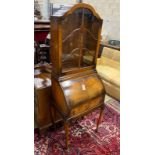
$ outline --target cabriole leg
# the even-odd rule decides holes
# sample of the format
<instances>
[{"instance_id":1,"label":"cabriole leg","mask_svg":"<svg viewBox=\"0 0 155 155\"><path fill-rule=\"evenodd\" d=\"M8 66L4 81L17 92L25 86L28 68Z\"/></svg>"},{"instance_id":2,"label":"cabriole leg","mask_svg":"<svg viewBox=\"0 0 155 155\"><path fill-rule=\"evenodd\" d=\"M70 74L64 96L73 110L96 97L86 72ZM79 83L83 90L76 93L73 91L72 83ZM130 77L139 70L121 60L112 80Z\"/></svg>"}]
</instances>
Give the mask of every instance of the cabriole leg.
<instances>
[{"instance_id":1,"label":"cabriole leg","mask_svg":"<svg viewBox=\"0 0 155 155\"><path fill-rule=\"evenodd\" d=\"M66 147L68 150L69 142L69 123L68 122L64 122L64 126L66 134Z\"/></svg>"},{"instance_id":2,"label":"cabriole leg","mask_svg":"<svg viewBox=\"0 0 155 155\"><path fill-rule=\"evenodd\" d=\"M100 113L97 123L96 132L98 132L98 128L101 118L102 117L104 108L102 107L101 106Z\"/></svg>"}]
</instances>

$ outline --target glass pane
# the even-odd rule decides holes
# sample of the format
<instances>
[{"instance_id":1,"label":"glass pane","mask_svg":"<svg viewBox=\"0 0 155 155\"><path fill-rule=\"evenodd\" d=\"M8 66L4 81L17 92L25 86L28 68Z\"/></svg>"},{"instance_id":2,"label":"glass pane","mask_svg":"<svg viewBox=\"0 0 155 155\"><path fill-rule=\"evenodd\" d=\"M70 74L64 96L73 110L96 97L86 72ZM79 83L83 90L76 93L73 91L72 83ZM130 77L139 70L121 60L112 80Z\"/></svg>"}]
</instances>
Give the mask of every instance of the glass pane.
<instances>
[{"instance_id":1,"label":"glass pane","mask_svg":"<svg viewBox=\"0 0 155 155\"><path fill-rule=\"evenodd\" d=\"M93 65L94 59L94 51L90 51L86 49L83 49L83 53L81 66L84 67Z\"/></svg>"},{"instance_id":2,"label":"glass pane","mask_svg":"<svg viewBox=\"0 0 155 155\"><path fill-rule=\"evenodd\" d=\"M69 70L77 68L81 67L80 66L80 54L81 36L81 32L80 30L82 22L82 17L83 9L77 9L74 13L66 17L62 22L62 31L63 29L62 36L63 41L62 44L62 71L65 71L69 69Z\"/></svg>"},{"instance_id":3,"label":"glass pane","mask_svg":"<svg viewBox=\"0 0 155 155\"><path fill-rule=\"evenodd\" d=\"M82 67L85 67L94 65L95 56L97 44L98 36L98 31L101 25L100 21L95 17L93 15L91 11L87 9L78 9L72 14L71 14L65 18L62 22L62 40L63 38L62 47L62 72L74 69L78 69Z\"/></svg>"},{"instance_id":4,"label":"glass pane","mask_svg":"<svg viewBox=\"0 0 155 155\"><path fill-rule=\"evenodd\" d=\"M94 64L95 55L97 46L98 35L98 31L100 26L100 23L97 18L93 15L91 11L87 9L84 9L84 20L83 27L84 25L83 38L84 38L83 45L83 56L81 65L82 67L89 66Z\"/></svg>"},{"instance_id":5,"label":"glass pane","mask_svg":"<svg viewBox=\"0 0 155 155\"><path fill-rule=\"evenodd\" d=\"M96 41L98 36L98 31L101 25L101 21L94 16L93 16L92 12L88 9L84 9L84 26L90 33L95 39L96 37Z\"/></svg>"},{"instance_id":6,"label":"glass pane","mask_svg":"<svg viewBox=\"0 0 155 155\"><path fill-rule=\"evenodd\" d=\"M68 38L66 37L70 37L68 35L77 29L79 29L82 23L82 19L83 9L78 9L73 13L71 14L66 17L65 18L62 22L62 39L64 40Z\"/></svg>"}]
</instances>

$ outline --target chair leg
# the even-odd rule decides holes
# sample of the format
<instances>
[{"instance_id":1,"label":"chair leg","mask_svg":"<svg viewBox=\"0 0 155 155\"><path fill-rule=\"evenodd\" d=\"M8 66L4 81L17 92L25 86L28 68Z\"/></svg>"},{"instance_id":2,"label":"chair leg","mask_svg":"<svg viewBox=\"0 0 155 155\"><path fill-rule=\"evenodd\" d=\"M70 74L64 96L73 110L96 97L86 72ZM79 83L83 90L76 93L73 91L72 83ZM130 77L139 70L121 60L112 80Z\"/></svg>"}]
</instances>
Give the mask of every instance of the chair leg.
<instances>
[{"instance_id":1,"label":"chair leg","mask_svg":"<svg viewBox=\"0 0 155 155\"><path fill-rule=\"evenodd\" d=\"M69 123L68 122L64 122L64 126L66 134L66 147L68 150L69 142Z\"/></svg>"},{"instance_id":2,"label":"chair leg","mask_svg":"<svg viewBox=\"0 0 155 155\"><path fill-rule=\"evenodd\" d=\"M102 107L101 106L100 113L100 114L98 119L96 128L96 132L98 132L98 127L103 113L104 108Z\"/></svg>"}]
</instances>

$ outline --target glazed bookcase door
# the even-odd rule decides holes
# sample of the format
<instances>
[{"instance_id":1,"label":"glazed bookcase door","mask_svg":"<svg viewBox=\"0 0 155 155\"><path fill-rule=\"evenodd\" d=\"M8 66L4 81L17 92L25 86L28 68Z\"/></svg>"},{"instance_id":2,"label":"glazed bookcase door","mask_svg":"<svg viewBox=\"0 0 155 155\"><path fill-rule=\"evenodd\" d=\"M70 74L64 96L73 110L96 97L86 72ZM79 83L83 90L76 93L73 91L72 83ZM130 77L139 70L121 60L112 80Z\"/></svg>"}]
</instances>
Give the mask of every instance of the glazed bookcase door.
<instances>
[{"instance_id":1,"label":"glazed bookcase door","mask_svg":"<svg viewBox=\"0 0 155 155\"><path fill-rule=\"evenodd\" d=\"M77 9L74 13L70 14L66 17L64 19L62 22L62 72L69 70L75 69L79 67L80 67L79 60L80 62L80 54L81 38L81 34L82 36L80 29L82 23L83 9Z\"/></svg>"},{"instance_id":2,"label":"glazed bookcase door","mask_svg":"<svg viewBox=\"0 0 155 155\"><path fill-rule=\"evenodd\" d=\"M66 72L72 70L76 70L82 68L91 66L95 65L95 61L98 43L98 37L102 24L102 20L99 19L95 16L94 16L92 11L88 9L84 8L78 8L71 14L70 14L63 18L62 23L62 55L61 59L62 63L62 72Z\"/></svg>"},{"instance_id":3,"label":"glazed bookcase door","mask_svg":"<svg viewBox=\"0 0 155 155\"><path fill-rule=\"evenodd\" d=\"M83 30L84 34L83 32L84 37L83 46L83 54L82 52L83 56L82 67L95 65L96 52L97 53L98 53L97 48L98 44L98 40L100 31L102 24L101 20L97 19L89 9L84 9L84 14L83 21L84 19L83 26Z\"/></svg>"}]
</instances>

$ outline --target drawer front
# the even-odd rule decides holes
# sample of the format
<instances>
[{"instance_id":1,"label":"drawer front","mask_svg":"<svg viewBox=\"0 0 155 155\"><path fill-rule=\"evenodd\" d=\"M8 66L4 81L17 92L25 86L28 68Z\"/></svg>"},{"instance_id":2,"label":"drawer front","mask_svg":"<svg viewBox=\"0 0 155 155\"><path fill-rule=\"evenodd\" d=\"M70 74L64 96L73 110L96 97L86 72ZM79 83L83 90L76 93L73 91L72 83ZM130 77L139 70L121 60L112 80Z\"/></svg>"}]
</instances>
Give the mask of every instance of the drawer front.
<instances>
[{"instance_id":1,"label":"drawer front","mask_svg":"<svg viewBox=\"0 0 155 155\"><path fill-rule=\"evenodd\" d=\"M88 112L96 107L101 106L99 105L104 105L104 100L103 96L100 96L96 98L91 100L92 101L88 101L76 107L71 110L71 117L74 117L79 116L86 112Z\"/></svg>"}]
</instances>

